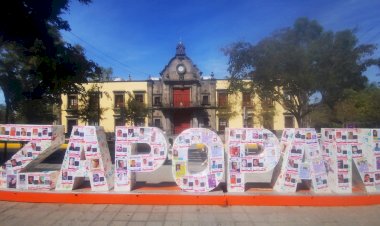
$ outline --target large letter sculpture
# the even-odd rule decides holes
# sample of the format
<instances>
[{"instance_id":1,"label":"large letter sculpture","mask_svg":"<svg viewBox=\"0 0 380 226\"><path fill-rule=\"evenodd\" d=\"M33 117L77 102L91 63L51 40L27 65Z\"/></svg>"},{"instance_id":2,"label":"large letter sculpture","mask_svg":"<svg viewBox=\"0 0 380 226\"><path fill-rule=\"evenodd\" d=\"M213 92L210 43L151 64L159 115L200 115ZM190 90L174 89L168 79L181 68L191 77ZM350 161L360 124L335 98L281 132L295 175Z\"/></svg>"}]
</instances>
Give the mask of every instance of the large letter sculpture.
<instances>
[{"instance_id":1,"label":"large letter sculpture","mask_svg":"<svg viewBox=\"0 0 380 226\"><path fill-rule=\"evenodd\" d=\"M103 127L87 126L75 126L72 130L65 156L61 167L61 171L57 183L56 190L71 190L77 188L86 176L90 179L91 189L94 191L109 191L113 186L113 169L107 142Z\"/></svg>"},{"instance_id":2,"label":"large letter sculpture","mask_svg":"<svg viewBox=\"0 0 380 226\"><path fill-rule=\"evenodd\" d=\"M315 129L310 128L304 129L303 128L297 129L290 128L292 129L284 129L281 141L284 148L283 158L283 162L280 173L274 186L274 190L280 192L296 192L297 184L301 179L306 180L311 180L312 188L315 193L323 193L330 192L330 190L328 182L326 169L320 147Z\"/></svg>"},{"instance_id":3,"label":"large letter sculpture","mask_svg":"<svg viewBox=\"0 0 380 226\"><path fill-rule=\"evenodd\" d=\"M115 191L131 191L136 180L136 172L152 172L162 166L166 159L168 146L167 142L162 130L154 127L122 127L118 126L116 129L115 158ZM142 154L132 154L138 150L131 150L137 148L137 143L144 143L149 145L151 149L150 153Z\"/></svg>"},{"instance_id":4,"label":"large letter sculpture","mask_svg":"<svg viewBox=\"0 0 380 226\"><path fill-rule=\"evenodd\" d=\"M245 173L263 173L272 170L277 164L280 158L280 145L278 140L273 133L266 129L241 128L239 129L227 129L226 134L226 143L228 155L228 166L227 181L228 191L239 192L245 192Z\"/></svg>"},{"instance_id":5,"label":"large letter sculpture","mask_svg":"<svg viewBox=\"0 0 380 226\"><path fill-rule=\"evenodd\" d=\"M224 150L222 141L216 133L208 129L200 128L190 128L178 135L174 142L173 147L172 172L178 186L184 191L197 192L206 192L215 189L219 184L223 178L224 170ZM189 172L188 167L189 163L188 160L188 151L191 146L202 149L202 151L206 152L208 160L208 167L202 171L195 173Z\"/></svg>"},{"instance_id":6,"label":"large letter sculpture","mask_svg":"<svg viewBox=\"0 0 380 226\"><path fill-rule=\"evenodd\" d=\"M377 135L380 130L376 129L322 129L322 148L326 164L328 166L329 178L333 191L339 193L351 193L353 180L352 175L352 159L355 164L366 189L367 192L375 192L380 190L380 150L379 146L380 142L378 135Z\"/></svg>"},{"instance_id":7,"label":"large letter sculpture","mask_svg":"<svg viewBox=\"0 0 380 226\"><path fill-rule=\"evenodd\" d=\"M0 184L0 188L13 188L35 190L49 190L55 187L56 177L58 173L57 171L40 172L26 172L26 171L39 163L47 157L64 143L64 130L63 126L39 125L0 125L0 140L7 141L28 141L28 143L24 146L9 160L5 164L5 168L1 169Z\"/></svg>"}]
</instances>

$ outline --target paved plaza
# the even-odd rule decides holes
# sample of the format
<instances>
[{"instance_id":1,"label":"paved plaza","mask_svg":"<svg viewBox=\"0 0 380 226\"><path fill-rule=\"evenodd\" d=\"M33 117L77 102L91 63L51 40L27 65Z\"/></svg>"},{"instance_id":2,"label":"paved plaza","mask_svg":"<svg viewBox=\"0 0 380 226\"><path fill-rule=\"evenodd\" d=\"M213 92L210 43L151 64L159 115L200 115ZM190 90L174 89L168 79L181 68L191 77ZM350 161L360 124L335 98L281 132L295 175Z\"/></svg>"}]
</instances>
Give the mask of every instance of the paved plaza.
<instances>
[{"instance_id":1,"label":"paved plaza","mask_svg":"<svg viewBox=\"0 0 380 226\"><path fill-rule=\"evenodd\" d=\"M346 207L286 207L234 206L183 206L119 205L65 204L47 204L6 202L0 201L0 225L137 225L155 226L164 225L263 225L267 226L272 225L287 226L308 225L329 226L342 225L347 226L374 225L379 225L380 219L380 205L372 206Z\"/></svg>"}]
</instances>

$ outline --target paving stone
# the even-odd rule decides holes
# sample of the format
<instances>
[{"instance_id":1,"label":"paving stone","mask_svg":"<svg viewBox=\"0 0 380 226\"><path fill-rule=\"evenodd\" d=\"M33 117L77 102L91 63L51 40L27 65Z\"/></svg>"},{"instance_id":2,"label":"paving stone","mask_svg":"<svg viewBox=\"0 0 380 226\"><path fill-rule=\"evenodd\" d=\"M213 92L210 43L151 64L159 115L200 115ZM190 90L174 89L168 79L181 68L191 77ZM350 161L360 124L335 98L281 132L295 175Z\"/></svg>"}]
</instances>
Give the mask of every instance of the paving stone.
<instances>
[{"instance_id":1,"label":"paving stone","mask_svg":"<svg viewBox=\"0 0 380 226\"><path fill-rule=\"evenodd\" d=\"M152 211L152 213L166 213L168 210L168 206L165 206L160 205L156 206L153 206Z\"/></svg>"},{"instance_id":2,"label":"paving stone","mask_svg":"<svg viewBox=\"0 0 380 226\"><path fill-rule=\"evenodd\" d=\"M232 213L232 218L233 218L235 222L244 221L250 221L250 219L246 213L244 212L240 213Z\"/></svg>"},{"instance_id":3,"label":"paving stone","mask_svg":"<svg viewBox=\"0 0 380 226\"><path fill-rule=\"evenodd\" d=\"M175 205L171 205L169 206L168 207L168 212L170 213L174 213L172 212L177 213L182 213L183 209L183 206Z\"/></svg>"},{"instance_id":4,"label":"paving stone","mask_svg":"<svg viewBox=\"0 0 380 226\"><path fill-rule=\"evenodd\" d=\"M126 225L131 226L145 226L145 222L137 221L133 221L131 222L130 222Z\"/></svg>"},{"instance_id":5,"label":"paving stone","mask_svg":"<svg viewBox=\"0 0 380 226\"><path fill-rule=\"evenodd\" d=\"M149 221L164 221L166 217L166 213L165 212L161 213L157 213L153 212L154 213L151 213L149 217Z\"/></svg>"},{"instance_id":6,"label":"paving stone","mask_svg":"<svg viewBox=\"0 0 380 226\"><path fill-rule=\"evenodd\" d=\"M114 218L117 213L118 212L103 212L99 214L95 221L99 221L97 220L103 221L101 220L106 221L110 221Z\"/></svg>"},{"instance_id":7,"label":"paving stone","mask_svg":"<svg viewBox=\"0 0 380 226\"><path fill-rule=\"evenodd\" d=\"M127 224L127 222L125 221L113 221L108 225L111 226L126 226Z\"/></svg>"},{"instance_id":8,"label":"paving stone","mask_svg":"<svg viewBox=\"0 0 380 226\"><path fill-rule=\"evenodd\" d=\"M120 212L130 212L132 213L136 211L139 206L137 205L124 205L120 210Z\"/></svg>"},{"instance_id":9,"label":"paving stone","mask_svg":"<svg viewBox=\"0 0 380 226\"><path fill-rule=\"evenodd\" d=\"M58 221L54 223L54 225L61 226L85 226L92 225L92 221L85 221L69 220L60 220L62 221Z\"/></svg>"},{"instance_id":10,"label":"paving stone","mask_svg":"<svg viewBox=\"0 0 380 226\"><path fill-rule=\"evenodd\" d=\"M95 212L87 211L85 212L83 212L83 213L80 217L81 220L87 220L92 221L96 219L100 213L99 212Z\"/></svg>"},{"instance_id":11,"label":"paving stone","mask_svg":"<svg viewBox=\"0 0 380 226\"><path fill-rule=\"evenodd\" d=\"M189 205L187 206L183 206L182 208L182 212L185 213L195 213L200 211L198 207L198 206L193 205Z\"/></svg>"},{"instance_id":12,"label":"paving stone","mask_svg":"<svg viewBox=\"0 0 380 226\"><path fill-rule=\"evenodd\" d=\"M199 219L199 217L197 213L191 213L185 212L183 213L182 214L182 222L189 221L198 221Z\"/></svg>"},{"instance_id":13,"label":"paving stone","mask_svg":"<svg viewBox=\"0 0 380 226\"><path fill-rule=\"evenodd\" d=\"M118 213L124 206L125 205L113 204L112 205L108 205L104 210L106 212L114 212Z\"/></svg>"},{"instance_id":14,"label":"paving stone","mask_svg":"<svg viewBox=\"0 0 380 226\"><path fill-rule=\"evenodd\" d=\"M152 211L153 207L154 206L148 205L141 205L139 206L138 206L135 212L137 212L150 213Z\"/></svg>"},{"instance_id":15,"label":"paving stone","mask_svg":"<svg viewBox=\"0 0 380 226\"><path fill-rule=\"evenodd\" d=\"M201 224L199 222L193 221L185 221L187 222L182 222L181 226L198 226Z\"/></svg>"},{"instance_id":16,"label":"paving stone","mask_svg":"<svg viewBox=\"0 0 380 226\"><path fill-rule=\"evenodd\" d=\"M250 222L237 222L236 221L235 226L252 226L252 223Z\"/></svg>"},{"instance_id":17,"label":"paving stone","mask_svg":"<svg viewBox=\"0 0 380 226\"><path fill-rule=\"evenodd\" d=\"M198 214L199 221L202 222L214 222L214 224L216 220L214 215L211 213L209 213L205 212L207 213L202 213Z\"/></svg>"},{"instance_id":18,"label":"paving stone","mask_svg":"<svg viewBox=\"0 0 380 226\"><path fill-rule=\"evenodd\" d=\"M179 221L165 221L164 224L164 226L177 226L181 224L181 222Z\"/></svg>"},{"instance_id":19,"label":"paving stone","mask_svg":"<svg viewBox=\"0 0 380 226\"><path fill-rule=\"evenodd\" d=\"M113 220L120 221L118 220L124 221L128 221L132 218L133 214L132 212L120 212L118 213L117 214L113 219Z\"/></svg>"},{"instance_id":20,"label":"paving stone","mask_svg":"<svg viewBox=\"0 0 380 226\"><path fill-rule=\"evenodd\" d=\"M132 215L131 221L147 221L149 217L150 214L148 213L137 212L135 213L134 213L133 217Z\"/></svg>"},{"instance_id":21,"label":"paving stone","mask_svg":"<svg viewBox=\"0 0 380 226\"><path fill-rule=\"evenodd\" d=\"M104 210L107 206L108 205L95 204L94 206L93 204L89 211L100 212L100 211L104 211Z\"/></svg>"},{"instance_id":22,"label":"paving stone","mask_svg":"<svg viewBox=\"0 0 380 226\"><path fill-rule=\"evenodd\" d=\"M159 221L148 221L146 224L146 226L162 226L163 224L163 222Z\"/></svg>"},{"instance_id":23,"label":"paving stone","mask_svg":"<svg viewBox=\"0 0 380 226\"><path fill-rule=\"evenodd\" d=\"M214 213L213 216L214 214L215 221L219 223L224 222L233 222L234 220L231 215L230 213Z\"/></svg>"},{"instance_id":24,"label":"paving stone","mask_svg":"<svg viewBox=\"0 0 380 226\"><path fill-rule=\"evenodd\" d=\"M181 221L181 213L167 213L165 220L168 221Z\"/></svg>"},{"instance_id":25,"label":"paving stone","mask_svg":"<svg viewBox=\"0 0 380 226\"><path fill-rule=\"evenodd\" d=\"M100 220L96 220L92 222L91 221L91 226L108 226L111 222L112 221Z\"/></svg>"}]
</instances>

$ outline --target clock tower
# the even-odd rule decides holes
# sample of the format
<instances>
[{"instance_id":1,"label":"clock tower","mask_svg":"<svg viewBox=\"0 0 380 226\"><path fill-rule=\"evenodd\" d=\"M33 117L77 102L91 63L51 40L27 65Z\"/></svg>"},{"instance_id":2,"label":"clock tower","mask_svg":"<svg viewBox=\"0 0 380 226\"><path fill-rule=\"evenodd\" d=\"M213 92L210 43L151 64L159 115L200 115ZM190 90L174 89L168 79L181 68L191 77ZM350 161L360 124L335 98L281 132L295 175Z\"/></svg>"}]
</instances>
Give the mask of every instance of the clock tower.
<instances>
[{"instance_id":1,"label":"clock tower","mask_svg":"<svg viewBox=\"0 0 380 226\"><path fill-rule=\"evenodd\" d=\"M201 72L198 68L186 54L186 49L183 43L180 41L176 47L175 56L171 58L160 74L160 79L151 81L152 109L153 113L151 122L152 126L156 126L160 123L160 127L170 135L175 135L190 127L198 127L215 128L215 93L216 83L215 79L204 79Z\"/></svg>"}]
</instances>

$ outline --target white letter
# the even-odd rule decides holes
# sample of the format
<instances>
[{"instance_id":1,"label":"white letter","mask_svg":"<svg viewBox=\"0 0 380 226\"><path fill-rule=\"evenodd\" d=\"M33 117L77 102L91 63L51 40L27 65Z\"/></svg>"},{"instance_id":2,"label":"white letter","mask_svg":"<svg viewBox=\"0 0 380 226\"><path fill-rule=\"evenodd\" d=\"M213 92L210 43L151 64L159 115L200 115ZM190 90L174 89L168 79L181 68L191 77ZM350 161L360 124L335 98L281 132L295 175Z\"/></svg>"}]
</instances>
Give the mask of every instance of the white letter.
<instances>
[{"instance_id":1,"label":"white letter","mask_svg":"<svg viewBox=\"0 0 380 226\"><path fill-rule=\"evenodd\" d=\"M210 191L217 187L223 178L224 170L224 154L223 143L217 134L209 129L201 128L190 128L178 135L174 142L173 147L172 172L178 186L180 186L182 190L194 192L205 192ZM189 172L188 167L189 163L188 160L188 151L191 146L206 152L208 160L208 167L201 172L193 173Z\"/></svg>"}]
</instances>

